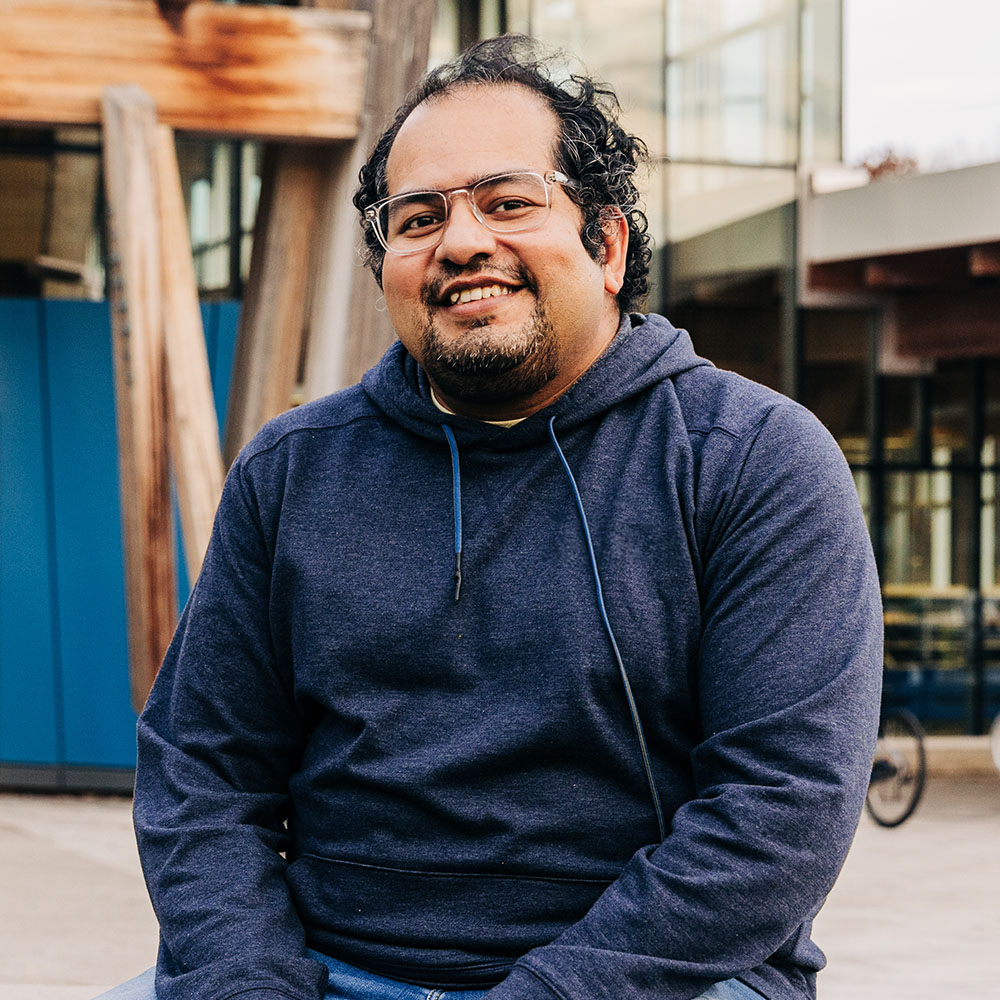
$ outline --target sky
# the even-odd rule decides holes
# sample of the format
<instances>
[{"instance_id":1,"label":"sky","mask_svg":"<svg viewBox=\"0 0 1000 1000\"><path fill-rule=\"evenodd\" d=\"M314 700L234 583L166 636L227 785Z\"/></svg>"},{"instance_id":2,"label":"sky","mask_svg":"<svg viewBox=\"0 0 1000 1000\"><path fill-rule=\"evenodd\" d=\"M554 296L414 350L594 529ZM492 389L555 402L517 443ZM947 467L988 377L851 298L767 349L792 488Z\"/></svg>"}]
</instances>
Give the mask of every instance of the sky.
<instances>
[{"instance_id":1,"label":"sky","mask_svg":"<svg viewBox=\"0 0 1000 1000\"><path fill-rule=\"evenodd\" d=\"M844 50L844 161L853 165L892 148L897 154L915 157L923 170L946 169L1000 159L1000 0L844 0L845 35Z\"/></svg>"}]
</instances>

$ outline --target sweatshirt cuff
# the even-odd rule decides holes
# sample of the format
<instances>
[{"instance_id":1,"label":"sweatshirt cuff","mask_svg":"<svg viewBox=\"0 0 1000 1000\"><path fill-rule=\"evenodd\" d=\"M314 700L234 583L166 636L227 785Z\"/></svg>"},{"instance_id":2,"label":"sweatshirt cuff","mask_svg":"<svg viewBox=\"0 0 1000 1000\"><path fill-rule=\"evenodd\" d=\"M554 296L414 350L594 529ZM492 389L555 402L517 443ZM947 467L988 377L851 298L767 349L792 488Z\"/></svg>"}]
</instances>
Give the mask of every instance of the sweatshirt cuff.
<instances>
[{"instance_id":1,"label":"sweatshirt cuff","mask_svg":"<svg viewBox=\"0 0 1000 1000\"><path fill-rule=\"evenodd\" d=\"M288 959L274 956L261 956L257 961L232 959L220 960L179 975L171 973L170 969L158 968L156 978L156 1000L190 1000L203 997L215 1000L321 1000L325 993L329 972L322 962L306 957Z\"/></svg>"},{"instance_id":2,"label":"sweatshirt cuff","mask_svg":"<svg viewBox=\"0 0 1000 1000\"><path fill-rule=\"evenodd\" d=\"M565 1000L564 995L551 987L533 972L521 965L514 967L509 975L500 984L489 991L485 1000Z\"/></svg>"}]
</instances>

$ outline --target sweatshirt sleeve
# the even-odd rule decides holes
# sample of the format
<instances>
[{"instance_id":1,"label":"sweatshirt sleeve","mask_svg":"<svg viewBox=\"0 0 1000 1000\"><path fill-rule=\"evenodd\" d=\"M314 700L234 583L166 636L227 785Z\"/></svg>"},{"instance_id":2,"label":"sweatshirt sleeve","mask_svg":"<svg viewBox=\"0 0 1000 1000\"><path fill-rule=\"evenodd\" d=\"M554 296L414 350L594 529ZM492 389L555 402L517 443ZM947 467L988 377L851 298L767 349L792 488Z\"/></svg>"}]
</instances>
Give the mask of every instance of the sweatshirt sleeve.
<instances>
[{"instance_id":1,"label":"sweatshirt sleeve","mask_svg":"<svg viewBox=\"0 0 1000 1000\"><path fill-rule=\"evenodd\" d=\"M158 1000L231 1000L250 995L255 1000L320 1000L326 984L326 967L306 957L305 933L291 901L284 874L289 776L302 752L303 730L287 666L277 662L269 635L270 553L257 508L243 480L243 468L239 459L227 479L204 564L138 725L138 752L134 815L143 871L161 930L156 986Z\"/></svg>"},{"instance_id":2,"label":"sweatshirt sleeve","mask_svg":"<svg viewBox=\"0 0 1000 1000\"><path fill-rule=\"evenodd\" d=\"M713 983L740 976L754 986L764 962L822 968L823 956L809 940L810 923L841 869L856 828L869 776L880 701L882 630L880 594L870 543L850 473L833 439L807 410L788 402L775 405L743 442L722 431L724 447L704 447L696 534L701 557L703 630L696 676L703 737L690 753L697 795L673 815L666 841L640 849L586 915L549 944L527 953L489 997L494 1000L592 1000L601 996L639 1000L688 1000Z\"/></svg>"}]
</instances>

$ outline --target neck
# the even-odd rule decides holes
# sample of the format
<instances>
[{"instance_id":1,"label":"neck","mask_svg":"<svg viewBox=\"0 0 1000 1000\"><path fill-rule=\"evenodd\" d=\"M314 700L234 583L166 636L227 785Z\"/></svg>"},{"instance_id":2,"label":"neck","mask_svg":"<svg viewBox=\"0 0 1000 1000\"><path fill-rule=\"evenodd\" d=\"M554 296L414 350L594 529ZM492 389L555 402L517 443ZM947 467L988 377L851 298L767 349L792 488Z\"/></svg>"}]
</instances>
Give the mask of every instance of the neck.
<instances>
[{"instance_id":1,"label":"neck","mask_svg":"<svg viewBox=\"0 0 1000 1000\"><path fill-rule=\"evenodd\" d=\"M486 422L499 423L517 422L550 405L569 388L569 385L551 391L540 398L538 393L521 400L512 399L496 400L474 400L458 398L443 391L431 380L432 391L435 397L445 409L457 415Z\"/></svg>"},{"instance_id":2,"label":"neck","mask_svg":"<svg viewBox=\"0 0 1000 1000\"><path fill-rule=\"evenodd\" d=\"M430 383L430 393L432 401L437 408L442 412L454 415L458 415L455 410L447 406L442 402L432 381L428 379ZM489 423L498 426L508 428L515 425L520 422L522 418L514 418L510 419L483 420L482 422Z\"/></svg>"}]
</instances>

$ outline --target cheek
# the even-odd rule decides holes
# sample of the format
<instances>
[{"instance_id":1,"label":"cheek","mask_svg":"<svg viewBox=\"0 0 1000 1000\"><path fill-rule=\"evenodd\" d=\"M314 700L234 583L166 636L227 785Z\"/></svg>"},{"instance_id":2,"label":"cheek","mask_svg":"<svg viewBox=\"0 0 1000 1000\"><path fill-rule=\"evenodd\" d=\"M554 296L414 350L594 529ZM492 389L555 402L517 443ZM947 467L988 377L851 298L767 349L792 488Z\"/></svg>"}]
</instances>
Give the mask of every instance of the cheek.
<instances>
[{"instance_id":1,"label":"cheek","mask_svg":"<svg viewBox=\"0 0 1000 1000\"><path fill-rule=\"evenodd\" d=\"M563 253L550 255L542 266L549 285L549 293L556 298L566 301L578 303L582 308L592 308L594 304L601 300L604 290L604 271L602 265L588 255L580 243Z\"/></svg>"},{"instance_id":2,"label":"cheek","mask_svg":"<svg viewBox=\"0 0 1000 1000\"><path fill-rule=\"evenodd\" d=\"M397 257L390 260L387 254L386 262L383 266L382 285L383 294L390 317L394 322L397 317L415 309L422 309L421 297L422 283L422 270L408 265L412 263L406 259Z\"/></svg>"}]
</instances>

